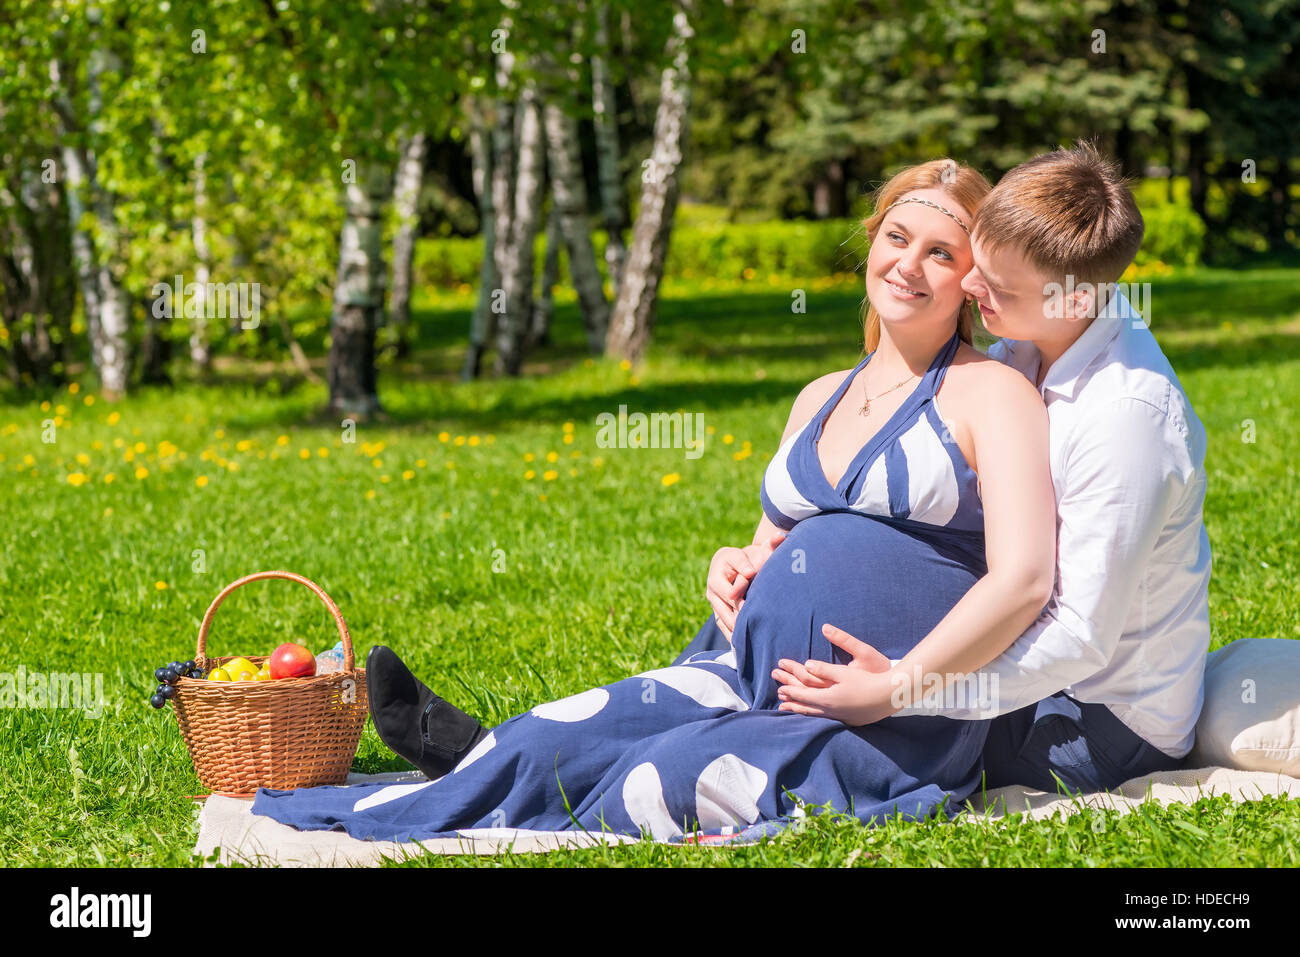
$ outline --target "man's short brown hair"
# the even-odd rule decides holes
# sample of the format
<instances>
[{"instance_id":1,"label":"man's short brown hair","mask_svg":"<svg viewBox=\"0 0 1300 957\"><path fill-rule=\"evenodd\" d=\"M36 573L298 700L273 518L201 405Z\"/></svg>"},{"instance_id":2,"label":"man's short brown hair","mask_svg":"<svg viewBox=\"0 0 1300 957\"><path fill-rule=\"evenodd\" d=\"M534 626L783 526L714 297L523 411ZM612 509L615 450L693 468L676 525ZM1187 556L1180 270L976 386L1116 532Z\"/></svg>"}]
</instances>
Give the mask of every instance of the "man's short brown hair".
<instances>
[{"instance_id":1,"label":"man's short brown hair","mask_svg":"<svg viewBox=\"0 0 1300 957\"><path fill-rule=\"evenodd\" d=\"M1019 248L1027 260L1056 281L1072 275L1076 284L1086 282L1098 285L1117 281L1136 256L1144 234L1144 223L1128 183L1122 176L1118 165L1103 158L1090 142L1081 142L1071 149L1061 149L1032 158L1008 172L977 208L971 232L986 249Z\"/></svg>"}]
</instances>

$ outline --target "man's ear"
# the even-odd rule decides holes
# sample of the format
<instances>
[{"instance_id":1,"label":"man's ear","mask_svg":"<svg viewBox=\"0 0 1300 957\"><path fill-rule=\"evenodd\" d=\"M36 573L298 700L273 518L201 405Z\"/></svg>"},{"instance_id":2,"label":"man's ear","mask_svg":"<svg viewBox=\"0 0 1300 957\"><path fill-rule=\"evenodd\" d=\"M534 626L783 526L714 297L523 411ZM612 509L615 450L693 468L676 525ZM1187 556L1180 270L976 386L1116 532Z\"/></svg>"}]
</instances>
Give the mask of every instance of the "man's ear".
<instances>
[{"instance_id":1,"label":"man's ear","mask_svg":"<svg viewBox=\"0 0 1300 957\"><path fill-rule=\"evenodd\" d=\"M1063 318L1072 321L1094 318L1097 314L1096 307L1097 298L1095 289L1089 283L1083 283L1071 290L1069 294L1063 296Z\"/></svg>"}]
</instances>

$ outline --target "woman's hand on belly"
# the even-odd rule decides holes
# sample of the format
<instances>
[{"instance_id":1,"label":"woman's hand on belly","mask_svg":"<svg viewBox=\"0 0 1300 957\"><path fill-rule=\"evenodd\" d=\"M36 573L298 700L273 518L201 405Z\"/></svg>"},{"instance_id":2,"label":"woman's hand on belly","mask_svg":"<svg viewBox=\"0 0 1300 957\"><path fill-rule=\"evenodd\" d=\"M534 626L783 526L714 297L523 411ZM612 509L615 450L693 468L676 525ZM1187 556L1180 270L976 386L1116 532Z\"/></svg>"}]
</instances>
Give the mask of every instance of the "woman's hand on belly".
<instances>
[{"instance_id":1,"label":"woman's hand on belly","mask_svg":"<svg viewBox=\"0 0 1300 957\"><path fill-rule=\"evenodd\" d=\"M827 639L850 655L851 661L845 666L811 659L802 664L790 659L781 659L771 675L781 686L777 694L782 701L778 709L807 715L832 718L852 727L870 724L896 713L899 708L893 701L898 683L891 674L891 661L869 645L828 623L823 626L823 633Z\"/></svg>"},{"instance_id":2,"label":"woman's hand on belly","mask_svg":"<svg viewBox=\"0 0 1300 957\"><path fill-rule=\"evenodd\" d=\"M716 552L711 562L706 584L706 599L710 602L720 629L730 641L734 630L736 619L750 583L776 548L784 541L786 535L783 531L773 535L764 543L748 545L743 548L723 547Z\"/></svg>"}]
</instances>

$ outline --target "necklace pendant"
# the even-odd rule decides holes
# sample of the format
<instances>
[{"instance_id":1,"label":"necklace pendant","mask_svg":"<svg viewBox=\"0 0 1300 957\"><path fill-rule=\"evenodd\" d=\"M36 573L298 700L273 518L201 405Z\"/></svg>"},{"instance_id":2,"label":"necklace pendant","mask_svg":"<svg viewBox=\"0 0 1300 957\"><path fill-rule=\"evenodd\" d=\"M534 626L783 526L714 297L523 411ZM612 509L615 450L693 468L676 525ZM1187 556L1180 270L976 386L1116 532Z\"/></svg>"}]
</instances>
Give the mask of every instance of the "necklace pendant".
<instances>
[{"instance_id":1,"label":"necklace pendant","mask_svg":"<svg viewBox=\"0 0 1300 957\"><path fill-rule=\"evenodd\" d=\"M869 413L870 404L870 400L865 401L860 409L858 414L862 416L867 416Z\"/></svg>"}]
</instances>

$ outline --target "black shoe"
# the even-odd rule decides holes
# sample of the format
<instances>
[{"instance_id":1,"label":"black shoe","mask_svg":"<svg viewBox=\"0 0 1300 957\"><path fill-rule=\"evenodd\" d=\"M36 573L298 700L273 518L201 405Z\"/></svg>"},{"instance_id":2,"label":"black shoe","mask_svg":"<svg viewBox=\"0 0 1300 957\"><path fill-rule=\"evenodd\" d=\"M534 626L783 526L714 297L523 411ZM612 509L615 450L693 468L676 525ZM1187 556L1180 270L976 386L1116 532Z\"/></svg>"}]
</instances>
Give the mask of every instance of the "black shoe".
<instances>
[{"instance_id":1,"label":"black shoe","mask_svg":"<svg viewBox=\"0 0 1300 957\"><path fill-rule=\"evenodd\" d=\"M380 738L394 753L410 762L432 780L449 773L489 732L480 723L435 694L416 678L392 650L384 646L374 646L368 653L366 664L367 694L370 714Z\"/></svg>"}]
</instances>

